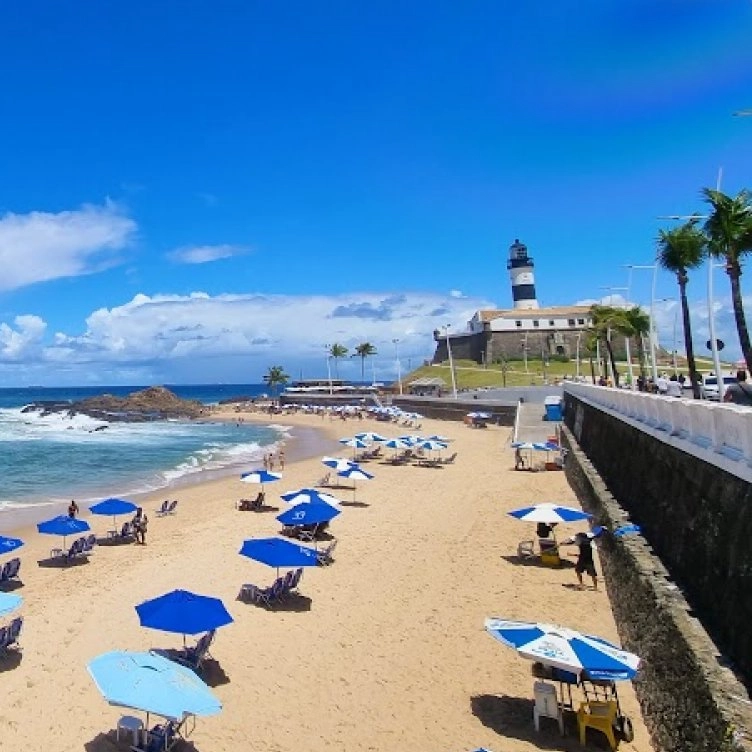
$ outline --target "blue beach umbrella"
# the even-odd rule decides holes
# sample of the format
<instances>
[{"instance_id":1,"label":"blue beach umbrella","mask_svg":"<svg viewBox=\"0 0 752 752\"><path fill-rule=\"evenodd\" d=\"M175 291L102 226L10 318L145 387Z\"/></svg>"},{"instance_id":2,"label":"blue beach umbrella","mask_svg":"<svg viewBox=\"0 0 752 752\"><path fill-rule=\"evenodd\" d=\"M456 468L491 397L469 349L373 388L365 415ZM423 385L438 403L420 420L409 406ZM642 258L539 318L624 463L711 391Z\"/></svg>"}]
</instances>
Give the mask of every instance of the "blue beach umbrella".
<instances>
[{"instance_id":1,"label":"blue beach umbrella","mask_svg":"<svg viewBox=\"0 0 752 752\"><path fill-rule=\"evenodd\" d=\"M307 503L300 503L280 514L276 519L285 525L297 526L304 525L313 525L328 522L341 513L339 510L324 502L311 502Z\"/></svg>"},{"instance_id":2,"label":"blue beach umbrella","mask_svg":"<svg viewBox=\"0 0 752 752\"><path fill-rule=\"evenodd\" d=\"M193 635L215 629L233 622L233 619L219 598L197 594L184 590L178 589L144 602L135 607L141 626L168 632Z\"/></svg>"},{"instance_id":3,"label":"blue beach umbrella","mask_svg":"<svg viewBox=\"0 0 752 752\"><path fill-rule=\"evenodd\" d=\"M530 522L541 522L549 524L556 523L574 522L588 519L593 516L581 510L560 505L553 503L547 502L507 512L509 515L520 520Z\"/></svg>"},{"instance_id":4,"label":"blue beach umbrella","mask_svg":"<svg viewBox=\"0 0 752 752\"><path fill-rule=\"evenodd\" d=\"M321 460L324 465L338 471L344 470L350 467L358 467L358 463L348 459L325 456Z\"/></svg>"},{"instance_id":5,"label":"blue beach umbrella","mask_svg":"<svg viewBox=\"0 0 752 752\"><path fill-rule=\"evenodd\" d=\"M91 530L90 525L84 520L76 518L72 518L66 515L60 515L49 520L37 524L37 528L40 533L55 535L59 535L63 537L63 548L66 548L66 536L78 534Z\"/></svg>"},{"instance_id":6,"label":"blue beach umbrella","mask_svg":"<svg viewBox=\"0 0 752 752\"><path fill-rule=\"evenodd\" d=\"M114 526L116 523L116 516L118 515L134 513L137 509L137 505L129 501L113 497L101 501L88 507L91 513L99 515L112 515Z\"/></svg>"},{"instance_id":7,"label":"blue beach umbrella","mask_svg":"<svg viewBox=\"0 0 752 752\"><path fill-rule=\"evenodd\" d=\"M353 460L356 455L356 450L361 449L365 449L369 447L369 443L360 439L356 437L348 438L339 439L340 443L353 449Z\"/></svg>"},{"instance_id":8,"label":"blue beach umbrella","mask_svg":"<svg viewBox=\"0 0 752 752\"><path fill-rule=\"evenodd\" d=\"M634 678L640 662L640 658L601 638L588 635L557 625L529 623L490 618L485 620L485 627L491 636L517 651L521 656L579 675L584 672L587 678L595 680L628 680Z\"/></svg>"},{"instance_id":9,"label":"blue beach umbrella","mask_svg":"<svg viewBox=\"0 0 752 752\"><path fill-rule=\"evenodd\" d=\"M239 553L249 558L275 568L290 568L312 566L317 566L318 558L316 550L281 538L265 538L261 539L251 539L244 541Z\"/></svg>"},{"instance_id":10,"label":"blue beach umbrella","mask_svg":"<svg viewBox=\"0 0 752 752\"><path fill-rule=\"evenodd\" d=\"M280 480L283 476L281 474L268 471L264 469L257 469L241 474L240 479L243 483L261 484L273 482Z\"/></svg>"},{"instance_id":11,"label":"blue beach umbrella","mask_svg":"<svg viewBox=\"0 0 752 752\"><path fill-rule=\"evenodd\" d=\"M0 535L0 555L10 553L24 545L24 541L20 539Z\"/></svg>"},{"instance_id":12,"label":"blue beach umbrella","mask_svg":"<svg viewBox=\"0 0 752 752\"><path fill-rule=\"evenodd\" d=\"M303 488L283 494L279 497L290 505L305 503L314 503L319 502L331 505L337 505L341 503L339 499L330 494L321 492L314 488Z\"/></svg>"},{"instance_id":13,"label":"blue beach umbrella","mask_svg":"<svg viewBox=\"0 0 752 752\"><path fill-rule=\"evenodd\" d=\"M109 704L155 714L169 719L180 720L189 715L211 716L221 712L222 705L209 688L193 671L160 655L149 652L114 651L98 656L86 666L97 687Z\"/></svg>"},{"instance_id":14,"label":"blue beach umbrella","mask_svg":"<svg viewBox=\"0 0 752 752\"><path fill-rule=\"evenodd\" d=\"M373 474L367 472L361 468L356 466L338 472L337 475L343 478L348 479L353 481L353 501L355 501L356 489L356 485L357 481L370 480L374 478Z\"/></svg>"},{"instance_id":15,"label":"blue beach umbrella","mask_svg":"<svg viewBox=\"0 0 752 752\"><path fill-rule=\"evenodd\" d=\"M383 436L376 432L366 431L366 432L355 433L355 438L365 441L373 442L374 441L378 442L386 440Z\"/></svg>"},{"instance_id":16,"label":"blue beach umbrella","mask_svg":"<svg viewBox=\"0 0 752 752\"><path fill-rule=\"evenodd\" d=\"M4 616L11 613L21 606L23 600L21 596L11 593L0 592L0 616Z\"/></svg>"}]
</instances>

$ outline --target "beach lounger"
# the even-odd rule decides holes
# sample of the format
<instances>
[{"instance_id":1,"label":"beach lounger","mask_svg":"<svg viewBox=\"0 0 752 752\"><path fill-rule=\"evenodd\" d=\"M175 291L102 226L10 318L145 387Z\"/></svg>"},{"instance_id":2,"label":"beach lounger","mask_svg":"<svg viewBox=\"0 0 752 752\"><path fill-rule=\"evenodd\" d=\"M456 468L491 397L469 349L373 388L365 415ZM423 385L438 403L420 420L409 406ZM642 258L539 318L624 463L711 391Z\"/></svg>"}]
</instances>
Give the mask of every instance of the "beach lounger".
<instances>
[{"instance_id":1,"label":"beach lounger","mask_svg":"<svg viewBox=\"0 0 752 752\"><path fill-rule=\"evenodd\" d=\"M315 485L318 487L325 487L329 486L331 478L331 473L326 473Z\"/></svg>"},{"instance_id":2,"label":"beach lounger","mask_svg":"<svg viewBox=\"0 0 752 752\"><path fill-rule=\"evenodd\" d=\"M168 509L170 505L170 500L164 500L160 508L155 510L155 514L159 516L166 514Z\"/></svg>"},{"instance_id":3,"label":"beach lounger","mask_svg":"<svg viewBox=\"0 0 752 752\"><path fill-rule=\"evenodd\" d=\"M318 552L317 553L317 560L320 565L325 566L332 564L334 560L333 553L337 545L337 539L333 539L330 543L328 547Z\"/></svg>"},{"instance_id":4,"label":"beach lounger","mask_svg":"<svg viewBox=\"0 0 752 752\"><path fill-rule=\"evenodd\" d=\"M442 460L443 464L453 464L456 458L458 453L454 451L454 453L450 455Z\"/></svg>"},{"instance_id":5,"label":"beach lounger","mask_svg":"<svg viewBox=\"0 0 752 752\"><path fill-rule=\"evenodd\" d=\"M4 582L9 581L18 577L21 563L19 558L14 558L7 561L0 573L0 582Z\"/></svg>"},{"instance_id":6,"label":"beach lounger","mask_svg":"<svg viewBox=\"0 0 752 752\"><path fill-rule=\"evenodd\" d=\"M196 671L200 670L201 664L204 659L211 656L209 652L209 648L213 641L215 636L216 630L212 630L201 636L194 647L186 647L175 656L176 661Z\"/></svg>"},{"instance_id":7,"label":"beach lounger","mask_svg":"<svg viewBox=\"0 0 752 752\"><path fill-rule=\"evenodd\" d=\"M97 543L96 535L90 533L90 535L81 539L83 541L82 546L82 553L93 553L95 544Z\"/></svg>"},{"instance_id":8,"label":"beach lounger","mask_svg":"<svg viewBox=\"0 0 752 752\"><path fill-rule=\"evenodd\" d=\"M23 622L23 617L16 617L8 626L0 629L0 655L4 654L10 649L20 649L19 639Z\"/></svg>"},{"instance_id":9,"label":"beach lounger","mask_svg":"<svg viewBox=\"0 0 752 752\"><path fill-rule=\"evenodd\" d=\"M165 513L170 515L175 513L176 512L176 508L178 504L178 500L172 500L167 508Z\"/></svg>"}]
</instances>

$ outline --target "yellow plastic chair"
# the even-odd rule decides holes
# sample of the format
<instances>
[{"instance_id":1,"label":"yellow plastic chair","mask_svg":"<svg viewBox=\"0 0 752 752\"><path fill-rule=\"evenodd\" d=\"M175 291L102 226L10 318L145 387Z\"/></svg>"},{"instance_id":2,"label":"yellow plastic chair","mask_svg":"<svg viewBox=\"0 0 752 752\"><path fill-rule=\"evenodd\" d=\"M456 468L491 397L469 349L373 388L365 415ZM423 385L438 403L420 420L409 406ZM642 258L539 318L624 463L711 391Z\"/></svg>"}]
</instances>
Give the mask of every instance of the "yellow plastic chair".
<instances>
[{"instance_id":1,"label":"yellow plastic chair","mask_svg":"<svg viewBox=\"0 0 752 752\"><path fill-rule=\"evenodd\" d=\"M588 727L601 731L606 737L612 750L616 750L618 746L614 731L617 717L617 705L615 701L600 701L593 700L586 702L582 702L577 712L577 718L580 740L580 744L584 747L586 739L586 731Z\"/></svg>"}]
</instances>

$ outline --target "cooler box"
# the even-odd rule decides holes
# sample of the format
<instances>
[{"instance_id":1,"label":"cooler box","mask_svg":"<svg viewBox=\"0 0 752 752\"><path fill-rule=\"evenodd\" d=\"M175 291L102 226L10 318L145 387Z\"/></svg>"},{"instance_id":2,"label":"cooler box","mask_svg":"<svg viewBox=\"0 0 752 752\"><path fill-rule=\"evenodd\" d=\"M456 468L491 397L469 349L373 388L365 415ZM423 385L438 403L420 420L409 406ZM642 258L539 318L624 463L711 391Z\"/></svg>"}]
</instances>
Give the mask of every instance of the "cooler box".
<instances>
[{"instance_id":1,"label":"cooler box","mask_svg":"<svg viewBox=\"0 0 752 752\"><path fill-rule=\"evenodd\" d=\"M544 403L546 420L551 421L562 421L563 417L562 412L562 398L558 396L545 397Z\"/></svg>"}]
</instances>

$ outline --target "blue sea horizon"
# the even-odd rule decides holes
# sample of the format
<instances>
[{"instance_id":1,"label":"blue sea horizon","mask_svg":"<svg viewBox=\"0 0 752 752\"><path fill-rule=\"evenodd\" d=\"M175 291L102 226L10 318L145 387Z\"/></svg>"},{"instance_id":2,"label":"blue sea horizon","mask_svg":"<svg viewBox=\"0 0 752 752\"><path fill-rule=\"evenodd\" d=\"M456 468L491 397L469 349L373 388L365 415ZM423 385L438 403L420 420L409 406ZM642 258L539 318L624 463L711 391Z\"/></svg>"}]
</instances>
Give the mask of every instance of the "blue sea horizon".
<instances>
[{"instance_id":1,"label":"blue sea horizon","mask_svg":"<svg viewBox=\"0 0 752 752\"><path fill-rule=\"evenodd\" d=\"M72 418L60 413L43 417L37 412L22 412L23 406L40 401L73 401L102 394L123 396L147 386L24 387L0 387L0 511L57 503L74 498L84 502L110 496L133 496L178 484L201 472L212 471L219 473L257 465L266 450L285 435L278 427L244 423L177 421L163 421L142 423L104 422L79 415ZM234 397L258 397L268 392L266 384L227 384L163 385L183 399L195 399L209 406Z\"/></svg>"}]
</instances>

